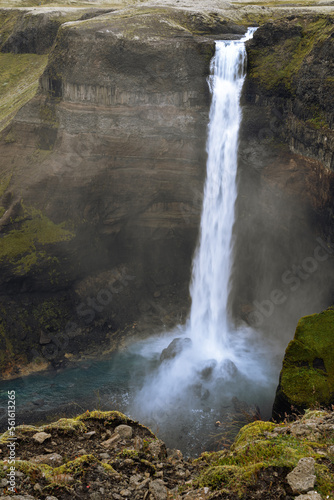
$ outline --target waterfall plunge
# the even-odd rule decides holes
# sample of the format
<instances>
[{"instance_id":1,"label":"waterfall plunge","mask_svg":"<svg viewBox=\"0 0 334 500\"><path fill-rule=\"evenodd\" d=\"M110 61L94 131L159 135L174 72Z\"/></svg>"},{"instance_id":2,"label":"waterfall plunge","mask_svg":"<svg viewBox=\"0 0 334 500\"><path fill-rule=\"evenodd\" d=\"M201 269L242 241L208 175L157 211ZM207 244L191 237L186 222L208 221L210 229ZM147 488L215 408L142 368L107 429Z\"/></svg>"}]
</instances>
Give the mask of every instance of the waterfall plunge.
<instances>
[{"instance_id":1,"label":"waterfall plunge","mask_svg":"<svg viewBox=\"0 0 334 500\"><path fill-rule=\"evenodd\" d=\"M234 329L229 322L227 308L232 257L232 233L234 221L234 209L237 193L236 175L237 171L238 136L241 118L240 96L245 74L246 53L245 41L252 37L255 28L250 28L241 41L216 41L216 52L211 64L211 75L209 82L212 97L207 146L207 177L205 186L200 233L200 239L194 259L191 286L192 307L187 324L164 336L134 345L133 349L152 361L158 359L163 348L167 347L173 338L180 337L182 347L175 357L159 363L157 369L147 375L144 387L137 393L132 410L133 415L150 425L159 427L161 437L171 443L171 434L175 434L175 428L179 429L179 441L183 435L182 428L192 426L192 439L203 431L203 412L212 419L220 416L233 395L255 403L260 392L262 400L267 398L264 394L270 386L269 371L264 365L268 348L259 335L249 327ZM178 440L173 446L183 448Z\"/></svg>"},{"instance_id":2,"label":"waterfall plunge","mask_svg":"<svg viewBox=\"0 0 334 500\"><path fill-rule=\"evenodd\" d=\"M245 41L251 37L254 30L252 27L241 41L220 41L216 43L216 53L211 65L210 88L212 95L207 146L207 173L201 221L201 232L200 241L193 264L193 271L191 289L192 305L189 326L190 334L195 346L204 350L206 355L222 359L229 350L229 327L227 313L227 307L231 266L232 240L232 232L234 220L234 209L237 192L236 180L237 168L238 135L241 121L240 94L244 79L244 71L246 59Z\"/></svg>"}]
</instances>

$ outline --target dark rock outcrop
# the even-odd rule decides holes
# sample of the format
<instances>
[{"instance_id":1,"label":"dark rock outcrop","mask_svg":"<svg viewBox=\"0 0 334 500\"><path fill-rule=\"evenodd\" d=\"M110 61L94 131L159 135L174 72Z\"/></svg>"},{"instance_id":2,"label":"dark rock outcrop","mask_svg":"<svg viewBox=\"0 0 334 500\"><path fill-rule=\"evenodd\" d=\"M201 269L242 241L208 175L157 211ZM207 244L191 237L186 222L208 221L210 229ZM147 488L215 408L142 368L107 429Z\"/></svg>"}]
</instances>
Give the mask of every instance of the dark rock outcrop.
<instances>
[{"instance_id":1,"label":"dark rock outcrop","mask_svg":"<svg viewBox=\"0 0 334 500\"><path fill-rule=\"evenodd\" d=\"M334 135L333 131L334 121L334 62L333 58L334 46L334 19L330 16L318 16L311 15L302 17L292 16L279 22L266 24L257 31L248 46L248 76L245 94L252 102L264 109L275 109L281 122L275 131L296 152L320 160L326 168L334 169Z\"/></svg>"}]
</instances>

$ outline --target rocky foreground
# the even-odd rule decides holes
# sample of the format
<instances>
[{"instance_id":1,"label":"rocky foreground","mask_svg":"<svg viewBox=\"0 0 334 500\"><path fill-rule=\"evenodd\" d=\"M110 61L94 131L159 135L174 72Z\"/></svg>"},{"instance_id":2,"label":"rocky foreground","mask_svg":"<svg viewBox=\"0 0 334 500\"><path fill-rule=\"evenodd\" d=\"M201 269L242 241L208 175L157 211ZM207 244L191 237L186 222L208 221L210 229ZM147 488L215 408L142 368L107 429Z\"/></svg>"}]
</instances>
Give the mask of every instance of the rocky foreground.
<instances>
[{"instance_id":1,"label":"rocky foreground","mask_svg":"<svg viewBox=\"0 0 334 500\"><path fill-rule=\"evenodd\" d=\"M48 500L83 499L143 500L190 499L279 499L318 500L334 497L334 411L308 411L295 421L278 424L259 420L252 422L241 429L230 449L204 453L198 458L185 460L179 450L171 450L147 428L118 412L89 411L73 419L61 419L56 422L39 427L29 426L20 426L16 429L15 494L10 491L11 484L7 481L10 471L8 442L10 437L8 431L0 437L1 453L0 470L1 496L8 499L14 497L23 500L44 499ZM224 438L223 431L217 439Z\"/></svg>"}]
</instances>

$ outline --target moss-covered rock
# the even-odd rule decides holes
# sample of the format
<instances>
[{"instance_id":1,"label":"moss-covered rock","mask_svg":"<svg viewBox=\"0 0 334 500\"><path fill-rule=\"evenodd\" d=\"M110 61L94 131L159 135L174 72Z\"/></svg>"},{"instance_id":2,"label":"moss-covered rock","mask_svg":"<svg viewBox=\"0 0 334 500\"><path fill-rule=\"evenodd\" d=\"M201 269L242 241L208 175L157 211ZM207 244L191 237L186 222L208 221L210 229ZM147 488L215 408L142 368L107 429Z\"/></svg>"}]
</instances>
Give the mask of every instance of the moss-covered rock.
<instances>
[{"instance_id":1,"label":"moss-covered rock","mask_svg":"<svg viewBox=\"0 0 334 500\"><path fill-rule=\"evenodd\" d=\"M273 408L273 418L278 419L284 418L285 414L297 410L319 405L329 406L334 403L334 309L330 308L322 313L304 317L298 323L294 338L289 344L286 350L278 388Z\"/></svg>"},{"instance_id":2,"label":"moss-covered rock","mask_svg":"<svg viewBox=\"0 0 334 500\"><path fill-rule=\"evenodd\" d=\"M203 469L196 482L196 486L208 486L220 492L221 496L212 498L253 498L252 493L260 484L262 488L262 495L254 498L285 498L289 491L285 478L288 472L293 469L301 458L312 457L317 461L316 469L317 481L320 493L327 494L332 491L334 484L333 476L330 471L330 465L323 464L321 459L326 455L326 447L330 445L332 441L327 439L327 427L331 425L331 417L324 411L306 413L303 419L287 425L278 425L271 422L257 421L247 425L241 429L230 451L224 451L213 453L205 453L195 462L202 463ZM323 424L323 434L321 428Z\"/></svg>"},{"instance_id":3,"label":"moss-covered rock","mask_svg":"<svg viewBox=\"0 0 334 500\"><path fill-rule=\"evenodd\" d=\"M334 117L334 79L332 57L334 46L334 19L332 15L311 15L293 16L263 25L255 32L254 37L248 44L248 74L244 91L248 101L256 105L270 110L280 116L281 126L275 129L275 135L284 140L296 151L318 159L328 168L334 168L334 139L333 135Z\"/></svg>"}]
</instances>

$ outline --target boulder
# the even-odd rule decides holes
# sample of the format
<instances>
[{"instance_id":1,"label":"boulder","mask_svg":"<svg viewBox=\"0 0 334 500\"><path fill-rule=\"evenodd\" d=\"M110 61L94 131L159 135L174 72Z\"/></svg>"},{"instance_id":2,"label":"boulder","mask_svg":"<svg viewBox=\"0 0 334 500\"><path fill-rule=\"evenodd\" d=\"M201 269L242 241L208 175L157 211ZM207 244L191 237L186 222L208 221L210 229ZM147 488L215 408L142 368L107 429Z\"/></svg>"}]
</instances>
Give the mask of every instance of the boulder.
<instances>
[{"instance_id":1,"label":"boulder","mask_svg":"<svg viewBox=\"0 0 334 500\"><path fill-rule=\"evenodd\" d=\"M125 425L120 425L115 428L115 433L119 435L121 439L131 439L133 434L133 430L131 426Z\"/></svg>"},{"instance_id":2,"label":"boulder","mask_svg":"<svg viewBox=\"0 0 334 500\"><path fill-rule=\"evenodd\" d=\"M178 337L173 340L168 346L168 347L163 350L160 357L160 362L165 361L173 359L185 349L189 348L191 346L192 342L190 338L180 338Z\"/></svg>"},{"instance_id":3,"label":"boulder","mask_svg":"<svg viewBox=\"0 0 334 500\"><path fill-rule=\"evenodd\" d=\"M311 457L306 457L301 459L300 459L297 465L287 476L287 480L294 494L302 493L306 493L313 489L316 481L315 470L315 460Z\"/></svg>"},{"instance_id":4,"label":"boulder","mask_svg":"<svg viewBox=\"0 0 334 500\"><path fill-rule=\"evenodd\" d=\"M273 418L277 420L284 419L285 414L296 410L300 410L317 405L327 406L334 403L334 359L333 355L334 335L334 309L330 308L319 314L315 314L301 318L297 326L294 338L289 344L286 350L273 408Z\"/></svg>"}]
</instances>

